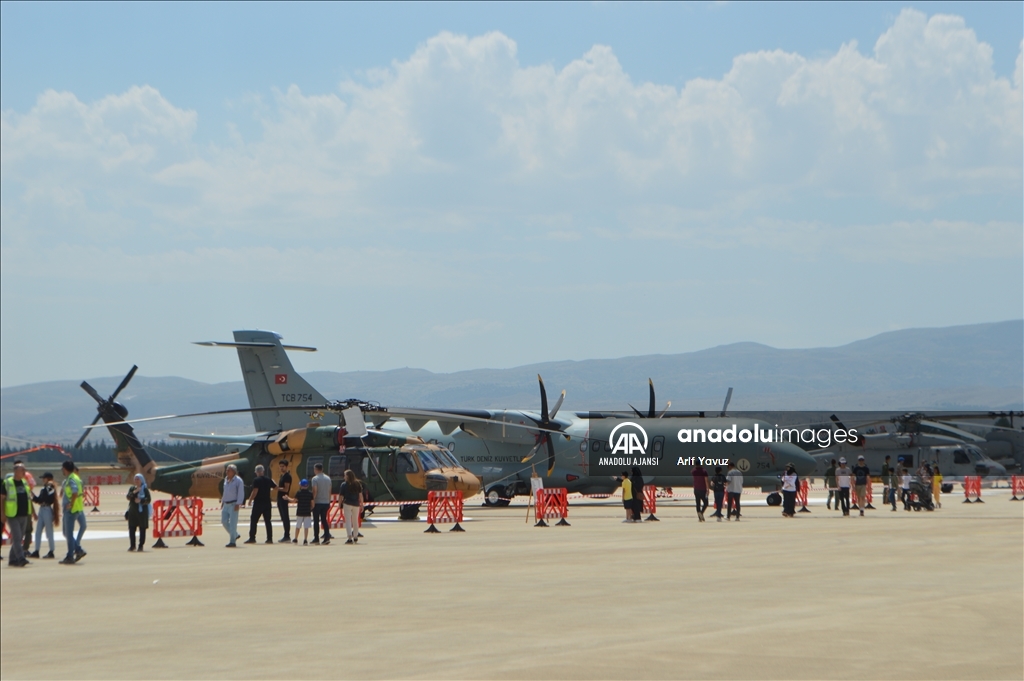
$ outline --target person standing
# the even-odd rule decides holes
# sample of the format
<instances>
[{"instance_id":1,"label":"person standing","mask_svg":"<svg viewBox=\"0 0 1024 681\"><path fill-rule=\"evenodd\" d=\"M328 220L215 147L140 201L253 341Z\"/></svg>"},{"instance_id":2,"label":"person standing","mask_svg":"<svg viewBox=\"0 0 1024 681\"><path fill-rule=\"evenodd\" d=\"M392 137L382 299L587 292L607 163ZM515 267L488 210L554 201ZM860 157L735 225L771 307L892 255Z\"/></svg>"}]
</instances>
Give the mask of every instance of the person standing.
<instances>
[{"instance_id":1,"label":"person standing","mask_svg":"<svg viewBox=\"0 0 1024 681\"><path fill-rule=\"evenodd\" d=\"M8 567L22 567L30 564L26 557L24 541L29 517L36 515L31 499L31 492L25 476L26 470L24 464L20 463L14 465L13 475L4 478L2 487L0 487L0 526L6 523L10 536L10 550L8 556Z\"/></svg>"},{"instance_id":2,"label":"person standing","mask_svg":"<svg viewBox=\"0 0 1024 681\"><path fill-rule=\"evenodd\" d=\"M905 511L911 511L912 506L911 499L911 489L912 475L908 467L904 466L901 471L900 477L901 479L901 496Z\"/></svg>"},{"instance_id":3,"label":"person standing","mask_svg":"<svg viewBox=\"0 0 1024 681\"><path fill-rule=\"evenodd\" d=\"M308 545L309 529L312 524L311 519L313 503L313 495L309 488L309 481L303 478L300 482L300 489L296 494L294 499L296 502L296 515L294 531L295 535L292 539L292 543L298 544L298 535L300 527L304 529L303 546Z\"/></svg>"},{"instance_id":4,"label":"person standing","mask_svg":"<svg viewBox=\"0 0 1024 681\"><path fill-rule=\"evenodd\" d=\"M722 509L726 492L727 480L725 475L723 474L721 466L716 466L714 475L711 480L714 497L715 512L712 517L716 517L718 522L721 522L723 518Z\"/></svg>"},{"instance_id":5,"label":"person standing","mask_svg":"<svg viewBox=\"0 0 1024 681\"><path fill-rule=\"evenodd\" d=\"M869 467L866 465L864 455L859 455L857 464L852 470L857 495L859 515L864 516L865 509L869 506L868 502L867 491L868 487L871 483Z\"/></svg>"},{"instance_id":6,"label":"person standing","mask_svg":"<svg viewBox=\"0 0 1024 681\"><path fill-rule=\"evenodd\" d=\"M222 498L222 525L228 533L229 541L226 547L235 548L238 537L237 528L239 511L245 499L244 492L244 484L241 478L237 473L237 468L233 463L226 467Z\"/></svg>"},{"instance_id":7,"label":"person standing","mask_svg":"<svg viewBox=\"0 0 1024 681\"><path fill-rule=\"evenodd\" d=\"M797 481L798 477L793 464L787 464L782 480L783 509L782 516L791 518L795 517L795 506L797 487Z\"/></svg>"},{"instance_id":8,"label":"person standing","mask_svg":"<svg viewBox=\"0 0 1024 681\"><path fill-rule=\"evenodd\" d=\"M353 470L345 470L344 475L344 480L338 493L342 501L344 522L347 538L345 544L353 544L358 542L359 533L358 528L363 495L363 487L361 482L357 480Z\"/></svg>"},{"instance_id":9,"label":"person standing","mask_svg":"<svg viewBox=\"0 0 1024 681\"><path fill-rule=\"evenodd\" d=\"M736 466L734 462L730 460L726 476L727 482L727 520L730 520L734 513L738 522L740 516L740 499L743 488L743 474Z\"/></svg>"},{"instance_id":10,"label":"person standing","mask_svg":"<svg viewBox=\"0 0 1024 681\"><path fill-rule=\"evenodd\" d=\"M142 474L135 474L134 483L129 489L126 495L129 505L125 516L128 521L130 545L128 551L134 551L143 552L146 532L148 528L149 518L149 506L152 501L151 494ZM138 544L136 549L136 529L138 533Z\"/></svg>"},{"instance_id":11,"label":"person standing","mask_svg":"<svg viewBox=\"0 0 1024 681\"><path fill-rule=\"evenodd\" d=\"M842 456L839 460L839 468L836 469L836 475L838 490L838 499L837 504L841 504L841 509L843 516L849 516L850 506L850 491L852 471L847 466L846 458Z\"/></svg>"},{"instance_id":12,"label":"person standing","mask_svg":"<svg viewBox=\"0 0 1024 681\"><path fill-rule=\"evenodd\" d=\"M633 519L635 523L639 523L643 522L642 514L644 502L645 482L641 471L638 466L633 466L631 470L632 474L631 479L632 483L633 503Z\"/></svg>"},{"instance_id":13,"label":"person standing","mask_svg":"<svg viewBox=\"0 0 1024 681\"><path fill-rule=\"evenodd\" d=\"M893 512L897 511L896 505L897 501L897 491L900 487L899 471L902 467L899 465L895 467L890 466L888 479L889 491L888 503L890 503Z\"/></svg>"},{"instance_id":14,"label":"person standing","mask_svg":"<svg viewBox=\"0 0 1024 681\"><path fill-rule=\"evenodd\" d=\"M633 522L633 481L629 479L629 471L622 471L622 506L626 511L626 519L621 522L628 523Z\"/></svg>"},{"instance_id":15,"label":"person standing","mask_svg":"<svg viewBox=\"0 0 1024 681\"><path fill-rule=\"evenodd\" d=\"M886 455L881 470L881 480L883 484L883 505L889 503L890 480L891 456Z\"/></svg>"},{"instance_id":16,"label":"person standing","mask_svg":"<svg viewBox=\"0 0 1024 681\"><path fill-rule=\"evenodd\" d=\"M708 476L707 472L699 462L691 471L697 516L700 522L705 522L704 513L708 505Z\"/></svg>"},{"instance_id":17,"label":"person standing","mask_svg":"<svg viewBox=\"0 0 1024 681\"><path fill-rule=\"evenodd\" d=\"M331 537L329 529L329 522L328 513L331 501L331 478L323 473L323 464L317 462L314 466L315 475L311 482L313 497L314 497L313 514L314 545L318 544L329 545ZM320 530L322 526L323 532L323 542L320 541Z\"/></svg>"},{"instance_id":18,"label":"person standing","mask_svg":"<svg viewBox=\"0 0 1024 681\"><path fill-rule=\"evenodd\" d=\"M68 565L76 563L88 554L81 548L81 540L86 529L86 521L84 509L84 489L75 465L70 460L62 463L62 472L65 477L62 487L64 505L63 512L64 533L67 543L67 555L61 563ZM79 523L79 529L76 536L74 529L75 523Z\"/></svg>"},{"instance_id":19,"label":"person standing","mask_svg":"<svg viewBox=\"0 0 1024 681\"><path fill-rule=\"evenodd\" d=\"M255 468L255 477L252 484L252 489L249 499L251 503L250 533L246 544L255 544L258 521L262 517L264 521L266 533L266 543L273 544L272 533L271 506L272 491L277 485L268 477L264 475L265 471L264 466L258 464Z\"/></svg>"},{"instance_id":20,"label":"person standing","mask_svg":"<svg viewBox=\"0 0 1024 681\"><path fill-rule=\"evenodd\" d=\"M45 529L49 550L46 555L42 556L43 559L55 559L54 525L59 523L60 518L58 512L58 494L53 481L54 477L52 473L46 471L42 476L43 486L38 495L33 495L32 501L39 505L35 533L35 551L28 556L32 558L40 558L40 551L42 534Z\"/></svg>"},{"instance_id":21,"label":"person standing","mask_svg":"<svg viewBox=\"0 0 1024 681\"><path fill-rule=\"evenodd\" d=\"M940 499L943 477L937 464L933 468L933 476L932 480L934 501L937 508L941 508L941 503ZM38 538L37 541L37 546L38 544Z\"/></svg>"},{"instance_id":22,"label":"person standing","mask_svg":"<svg viewBox=\"0 0 1024 681\"><path fill-rule=\"evenodd\" d=\"M280 542L285 543L290 542L290 531L289 500L291 491L292 477L289 471L290 463L288 459L281 459L279 463L280 475L277 485L277 505L283 528L284 535Z\"/></svg>"},{"instance_id":23,"label":"person standing","mask_svg":"<svg viewBox=\"0 0 1024 681\"><path fill-rule=\"evenodd\" d=\"M839 505L835 472L836 471L837 463L835 459L831 459L830 466L825 472L825 483L828 490L827 508L831 510L833 501L835 502L835 509L839 511Z\"/></svg>"}]
</instances>

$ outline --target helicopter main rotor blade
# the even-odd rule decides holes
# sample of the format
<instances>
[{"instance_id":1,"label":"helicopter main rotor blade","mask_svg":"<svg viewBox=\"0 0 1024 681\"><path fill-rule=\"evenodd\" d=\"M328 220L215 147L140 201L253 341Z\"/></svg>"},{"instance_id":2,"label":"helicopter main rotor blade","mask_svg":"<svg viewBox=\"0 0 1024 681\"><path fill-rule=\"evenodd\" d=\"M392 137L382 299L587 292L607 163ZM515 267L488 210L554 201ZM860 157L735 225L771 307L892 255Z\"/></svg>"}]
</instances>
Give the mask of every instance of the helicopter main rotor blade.
<instances>
[{"instance_id":1,"label":"helicopter main rotor blade","mask_svg":"<svg viewBox=\"0 0 1024 681\"><path fill-rule=\"evenodd\" d=\"M120 392L124 389L134 376L138 369L137 365L133 365L133 366L108 399L112 402L117 397Z\"/></svg>"},{"instance_id":2,"label":"helicopter main rotor blade","mask_svg":"<svg viewBox=\"0 0 1024 681\"><path fill-rule=\"evenodd\" d=\"M106 402L95 389L89 384L84 380L80 385L81 388L95 400L98 404L102 405Z\"/></svg>"}]
</instances>

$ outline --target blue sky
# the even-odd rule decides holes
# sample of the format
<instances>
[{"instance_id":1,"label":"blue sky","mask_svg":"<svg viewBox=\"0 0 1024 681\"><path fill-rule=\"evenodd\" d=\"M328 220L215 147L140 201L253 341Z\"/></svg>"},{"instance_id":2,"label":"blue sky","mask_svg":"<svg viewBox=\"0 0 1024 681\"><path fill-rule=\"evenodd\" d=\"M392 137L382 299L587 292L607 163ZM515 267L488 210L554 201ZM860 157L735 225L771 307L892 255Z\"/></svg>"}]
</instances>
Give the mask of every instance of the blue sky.
<instances>
[{"instance_id":1,"label":"blue sky","mask_svg":"<svg viewBox=\"0 0 1024 681\"><path fill-rule=\"evenodd\" d=\"M147 375L177 375L212 381L237 379L235 364L187 341L225 338L237 327L274 328L292 342L321 347L301 368L344 370L417 366L442 371L550 360L679 352L748 339L786 348L840 344L892 329L1020 318L1024 304L1021 79L1022 3L634 4L1 4L0 105L3 113L0 262L0 385L114 374L137 362Z\"/></svg>"}]
</instances>

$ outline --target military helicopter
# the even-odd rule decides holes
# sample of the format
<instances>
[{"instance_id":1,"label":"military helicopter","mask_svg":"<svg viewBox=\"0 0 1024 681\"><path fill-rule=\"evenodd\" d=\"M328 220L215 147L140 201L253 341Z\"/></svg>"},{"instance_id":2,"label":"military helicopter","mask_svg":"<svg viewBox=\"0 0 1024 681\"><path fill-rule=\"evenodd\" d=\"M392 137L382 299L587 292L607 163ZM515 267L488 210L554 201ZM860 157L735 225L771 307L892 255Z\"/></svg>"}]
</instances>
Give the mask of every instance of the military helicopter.
<instances>
[{"instance_id":1,"label":"military helicopter","mask_svg":"<svg viewBox=\"0 0 1024 681\"><path fill-rule=\"evenodd\" d=\"M965 440L954 436L946 429L940 434L917 429L910 433L898 428L893 432L880 432L864 434L854 442L838 443L826 448L808 452L816 462L816 475L823 475L832 460L845 456L851 465L859 456L864 456L866 465L874 472L881 471L885 456L889 456L891 465L901 462L909 469L914 470L924 464L938 464L944 476L948 478L961 478L965 476L979 476L992 480L1007 476L1006 468L990 458L975 444L972 438ZM833 414L831 420L840 428L845 429L845 425ZM894 422L901 423L898 417Z\"/></svg>"},{"instance_id":2,"label":"military helicopter","mask_svg":"<svg viewBox=\"0 0 1024 681\"><path fill-rule=\"evenodd\" d=\"M142 473L151 488L177 496L220 497L227 465L234 464L247 487L251 485L253 471L257 465L276 472L279 461L286 460L297 477L313 477L314 466L319 463L332 480L335 493L340 486L343 471L350 468L365 483L375 501L416 502L400 506L400 518L414 519L430 490L461 490L466 498L480 491L480 481L459 463L444 446L424 442L422 438L365 429L362 409L373 410L373 405L352 401L332 403L322 407L339 415L340 425L318 425L245 436L207 437L202 439L225 443L227 452L200 460L158 467L136 435L130 423L177 417L173 416L127 421L128 410L115 400L137 371L135 365L107 400L102 398L85 380L80 386L98 402L97 415L74 447L79 448L94 427L106 427L114 441L119 463L134 473ZM249 412L253 410L239 409L180 416ZM96 425L102 419L104 426Z\"/></svg>"},{"instance_id":3,"label":"military helicopter","mask_svg":"<svg viewBox=\"0 0 1024 681\"><path fill-rule=\"evenodd\" d=\"M912 434L923 443L927 437L935 435L951 437L973 445L990 458L1007 467L1024 468L1024 430L1013 427L1013 418L1022 416L1022 412L984 412L952 414L927 414L915 412L896 416L889 419L900 433ZM990 419L996 422L986 424L967 419Z\"/></svg>"},{"instance_id":4,"label":"military helicopter","mask_svg":"<svg viewBox=\"0 0 1024 681\"><path fill-rule=\"evenodd\" d=\"M642 459L659 463L641 466L646 480L651 485L680 487L692 485L690 471L699 458L721 461L731 457L744 473L744 485L774 492L786 464L793 463L801 476L814 471L814 460L790 442L737 442L727 446L711 442L683 444L678 436L680 429L715 430L735 424L738 429L766 428L766 422L734 418L724 425L731 389L721 413L707 417L701 412L693 413L656 411L653 382L649 381L650 405L647 412L578 412L560 417L565 391L549 406L544 381L538 376L541 406L540 411L449 409L429 410L391 407L363 413L373 426L445 446L484 484L487 505L507 505L515 495L530 493L533 468L537 468L547 487L565 487L571 492L606 494L617 490L621 469L597 466L602 459L610 459L615 446L609 439L615 426L628 420L636 437L647 441ZM277 333L257 330L235 331L232 342L199 342L205 346L236 348L249 398L257 430L295 426L303 416L295 405L308 402L307 416L319 416L316 405L326 399L293 368L282 341ZM333 420L333 414L323 414L323 420Z\"/></svg>"}]
</instances>

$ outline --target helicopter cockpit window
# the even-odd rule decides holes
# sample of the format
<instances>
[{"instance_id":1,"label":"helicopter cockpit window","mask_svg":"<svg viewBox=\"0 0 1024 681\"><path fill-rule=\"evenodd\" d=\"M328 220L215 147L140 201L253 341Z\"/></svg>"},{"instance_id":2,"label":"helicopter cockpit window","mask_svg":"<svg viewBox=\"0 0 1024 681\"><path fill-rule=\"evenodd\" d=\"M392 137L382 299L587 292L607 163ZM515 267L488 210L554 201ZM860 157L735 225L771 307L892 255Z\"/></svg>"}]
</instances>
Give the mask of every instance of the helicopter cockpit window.
<instances>
[{"instance_id":1,"label":"helicopter cockpit window","mask_svg":"<svg viewBox=\"0 0 1024 681\"><path fill-rule=\"evenodd\" d=\"M984 456L982 455L980 451L972 447L968 448L968 453L971 459L975 462L980 462L984 460Z\"/></svg>"},{"instance_id":2,"label":"helicopter cockpit window","mask_svg":"<svg viewBox=\"0 0 1024 681\"><path fill-rule=\"evenodd\" d=\"M441 466L430 451L424 449L417 452L424 471L440 468Z\"/></svg>"},{"instance_id":3,"label":"helicopter cockpit window","mask_svg":"<svg viewBox=\"0 0 1024 681\"><path fill-rule=\"evenodd\" d=\"M442 448L433 453L445 466L452 467L456 467L460 465L451 453L446 449Z\"/></svg>"},{"instance_id":4,"label":"helicopter cockpit window","mask_svg":"<svg viewBox=\"0 0 1024 681\"><path fill-rule=\"evenodd\" d=\"M414 457L408 452L400 452L397 453L396 462L397 472L401 474L416 473L417 468Z\"/></svg>"},{"instance_id":5,"label":"helicopter cockpit window","mask_svg":"<svg viewBox=\"0 0 1024 681\"><path fill-rule=\"evenodd\" d=\"M954 450L954 464L969 464L970 461L966 453L962 450Z\"/></svg>"}]
</instances>

